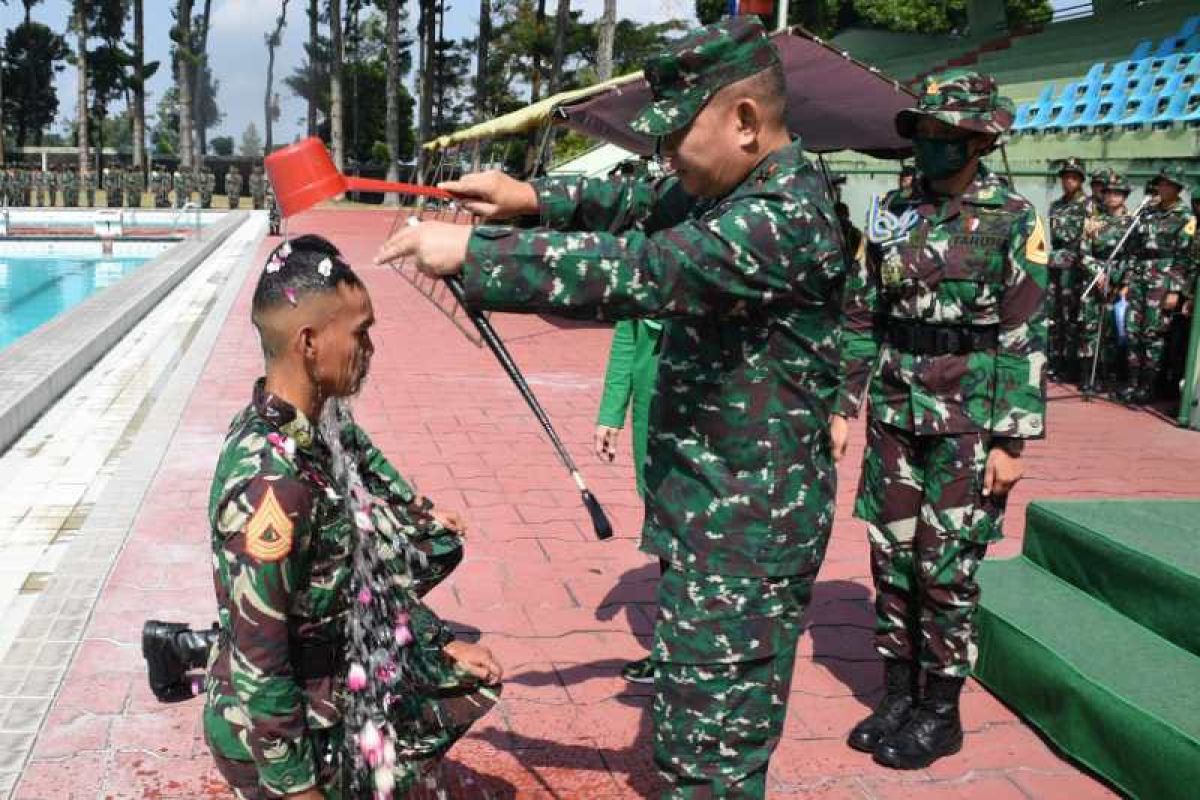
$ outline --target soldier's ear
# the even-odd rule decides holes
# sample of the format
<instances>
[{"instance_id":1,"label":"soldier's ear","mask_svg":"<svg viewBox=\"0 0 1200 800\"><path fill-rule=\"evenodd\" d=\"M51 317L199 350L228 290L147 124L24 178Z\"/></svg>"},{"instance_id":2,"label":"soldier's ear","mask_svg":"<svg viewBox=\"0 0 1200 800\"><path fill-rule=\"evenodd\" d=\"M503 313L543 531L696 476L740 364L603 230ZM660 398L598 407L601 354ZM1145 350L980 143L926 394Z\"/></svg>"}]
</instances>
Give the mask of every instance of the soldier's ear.
<instances>
[{"instance_id":1,"label":"soldier's ear","mask_svg":"<svg viewBox=\"0 0 1200 800\"><path fill-rule=\"evenodd\" d=\"M743 143L747 143L761 132L764 117L761 105L753 98L746 97L738 100L734 105L736 128L737 132Z\"/></svg>"}]
</instances>

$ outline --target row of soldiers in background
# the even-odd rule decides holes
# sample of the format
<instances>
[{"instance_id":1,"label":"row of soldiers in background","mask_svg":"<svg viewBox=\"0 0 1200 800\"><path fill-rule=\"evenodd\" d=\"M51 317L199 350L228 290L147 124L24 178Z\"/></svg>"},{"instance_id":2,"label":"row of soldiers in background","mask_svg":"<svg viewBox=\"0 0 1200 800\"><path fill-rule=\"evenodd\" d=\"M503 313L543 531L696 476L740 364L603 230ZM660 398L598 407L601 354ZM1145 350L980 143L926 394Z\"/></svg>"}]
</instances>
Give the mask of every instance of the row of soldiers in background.
<instances>
[{"instance_id":1,"label":"row of soldiers in background","mask_svg":"<svg viewBox=\"0 0 1200 800\"><path fill-rule=\"evenodd\" d=\"M1086 395L1106 392L1123 403L1142 405L1157 400L1177 388L1186 358L1186 342L1200 260L1200 239L1195 234L1200 205L1197 186L1192 188L1191 209L1180 197L1186 187L1182 167L1166 165L1146 186L1146 200L1132 211L1127 203L1132 188L1127 180L1111 169L1091 174L1091 196L1084 194L1085 166L1078 158L1064 160L1058 171L1064 194L1051 205L1050 374L1078 384Z\"/></svg>"},{"instance_id":2,"label":"row of soldiers in background","mask_svg":"<svg viewBox=\"0 0 1200 800\"><path fill-rule=\"evenodd\" d=\"M210 209L217 185L216 176L210 167L204 166L198 172L178 171L171 172L157 167L152 168L147 180L143 181L141 170L116 167L103 168L97 182L95 173L81 173L72 169L39 170L16 168L0 169L0 205L7 207L23 206L34 207L95 207L97 191L105 191L107 206L113 208L139 208L143 206L144 194L149 191L153 208L181 208L198 195L199 208ZM262 210L268 206L270 186L261 166L255 166L249 178L248 187L254 210ZM229 209L240 208L243 194L243 178L240 170L231 169L226 173L225 186Z\"/></svg>"}]
</instances>

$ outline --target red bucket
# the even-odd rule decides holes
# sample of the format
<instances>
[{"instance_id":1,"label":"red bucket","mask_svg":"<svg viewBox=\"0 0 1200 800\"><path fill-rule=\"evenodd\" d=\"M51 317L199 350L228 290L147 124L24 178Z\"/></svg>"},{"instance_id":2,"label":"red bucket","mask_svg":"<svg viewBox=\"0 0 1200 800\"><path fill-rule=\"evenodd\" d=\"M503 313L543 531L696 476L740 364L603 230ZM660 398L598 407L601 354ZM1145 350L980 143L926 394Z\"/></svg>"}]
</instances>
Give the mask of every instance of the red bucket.
<instances>
[{"instance_id":1,"label":"red bucket","mask_svg":"<svg viewBox=\"0 0 1200 800\"><path fill-rule=\"evenodd\" d=\"M282 217L291 217L325 200L331 199L352 190L381 193L392 192L446 199L453 198L449 192L431 187L362 178L347 178L338 172L324 144L319 138L312 137L276 151L266 157L264 165L275 192Z\"/></svg>"}]
</instances>

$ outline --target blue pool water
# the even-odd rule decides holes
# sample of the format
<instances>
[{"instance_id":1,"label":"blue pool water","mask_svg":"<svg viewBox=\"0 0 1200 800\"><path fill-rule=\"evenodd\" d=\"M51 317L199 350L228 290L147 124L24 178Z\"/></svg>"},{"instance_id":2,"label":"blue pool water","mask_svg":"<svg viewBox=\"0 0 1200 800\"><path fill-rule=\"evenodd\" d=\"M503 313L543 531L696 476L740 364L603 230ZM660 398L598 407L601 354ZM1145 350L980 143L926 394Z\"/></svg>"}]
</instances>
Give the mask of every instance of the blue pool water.
<instances>
[{"instance_id":1,"label":"blue pool water","mask_svg":"<svg viewBox=\"0 0 1200 800\"><path fill-rule=\"evenodd\" d=\"M0 349L99 291L113 284L146 262L148 258L60 256L13 257L0 256Z\"/></svg>"}]
</instances>

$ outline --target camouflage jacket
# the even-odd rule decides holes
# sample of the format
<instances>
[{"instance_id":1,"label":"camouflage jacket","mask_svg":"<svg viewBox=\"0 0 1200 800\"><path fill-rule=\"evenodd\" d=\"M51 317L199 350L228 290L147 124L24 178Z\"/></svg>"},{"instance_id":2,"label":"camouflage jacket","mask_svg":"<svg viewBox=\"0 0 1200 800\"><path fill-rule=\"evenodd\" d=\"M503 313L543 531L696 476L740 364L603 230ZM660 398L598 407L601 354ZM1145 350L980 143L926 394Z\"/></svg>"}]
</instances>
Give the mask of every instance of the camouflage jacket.
<instances>
[{"instance_id":1,"label":"camouflage jacket","mask_svg":"<svg viewBox=\"0 0 1200 800\"><path fill-rule=\"evenodd\" d=\"M1061 269L1071 269L1078 266L1084 226L1089 214L1087 198L1080 192L1073 197L1060 197L1051 204L1049 211L1049 219L1051 254L1049 267Z\"/></svg>"},{"instance_id":2,"label":"camouflage jacket","mask_svg":"<svg viewBox=\"0 0 1200 800\"><path fill-rule=\"evenodd\" d=\"M904 207L916 209L918 216L910 232L882 247L870 247L847 279L842 357L844 384L837 406L840 412L855 417L868 393L872 418L920 435L986 432L1004 438L1036 438L1044 435L1046 319L1043 307L1048 263L1044 230L1033 206L981 166L978 175L959 198L937 198L919 189ZM883 341L884 328L893 320L931 325L991 327L998 331L998 348L961 355L933 356L903 352Z\"/></svg>"},{"instance_id":3,"label":"camouflage jacket","mask_svg":"<svg viewBox=\"0 0 1200 800\"><path fill-rule=\"evenodd\" d=\"M815 568L822 558L833 516L834 476L827 422L837 385L837 302L845 271L834 209L798 141L770 155L723 199L699 201L686 195L676 177L657 182L551 179L536 183L543 225L560 231L519 231L503 226L482 226L472 235L462 276L470 302L485 309L537 311L612 319L669 318L664 326L656 392L651 407L645 472L646 500L643 548L690 570L736 576L793 576Z\"/></svg>"},{"instance_id":4,"label":"camouflage jacket","mask_svg":"<svg viewBox=\"0 0 1200 800\"><path fill-rule=\"evenodd\" d=\"M1189 287L1194 278L1196 266L1193 262L1191 243L1196 231L1196 221L1186 203L1180 198L1169 210L1154 205L1143 212L1128 245L1130 252L1130 268L1145 279L1170 291L1183 291Z\"/></svg>"},{"instance_id":5,"label":"camouflage jacket","mask_svg":"<svg viewBox=\"0 0 1200 800\"><path fill-rule=\"evenodd\" d=\"M1087 221L1081 245L1081 265L1087 275L1089 281L1102 271L1107 261L1122 237L1133 221L1132 215L1123 207L1118 214L1112 214L1107 211ZM1124 277L1130 251L1128 241L1122 252L1114 261L1110 271L1109 280L1110 286L1120 283Z\"/></svg>"},{"instance_id":6,"label":"camouflage jacket","mask_svg":"<svg viewBox=\"0 0 1200 800\"><path fill-rule=\"evenodd\" d=\"M231 170L227 175L225 184L227 193L229 197L240 196L242 192L243 180L240 172Z\"/></svg>"},{"instance_id":7,"label":"camouflage jacket","mask_svg":"<svg viewBox=\"0 0 1200 800\"><path fill-rule=\"evenodd\" d=\"M325 677L295 676L293 653L310 648L344 641L353 526L333 482L329 450L306 415L265 390L261 378L255 387L253 402L233 420L218 462L210 494L209 512L214 560L214 578L222 636L210 656L204 724L206 738L213 750L230 759L255 762L261 786L273 797L299 791L317 784L318 756L307 733L339 726L346 665L336 658ZM378 500L373 519L378 535L418 538L447 532L430 517L431 503L419 497L356 426L341 434L348 451L357 453L365 485ZM452 638L440 619L412 595L410 627L430 667L427 674L449 673L440 656L441 647Z\"/></svg>"}]
</instances>

